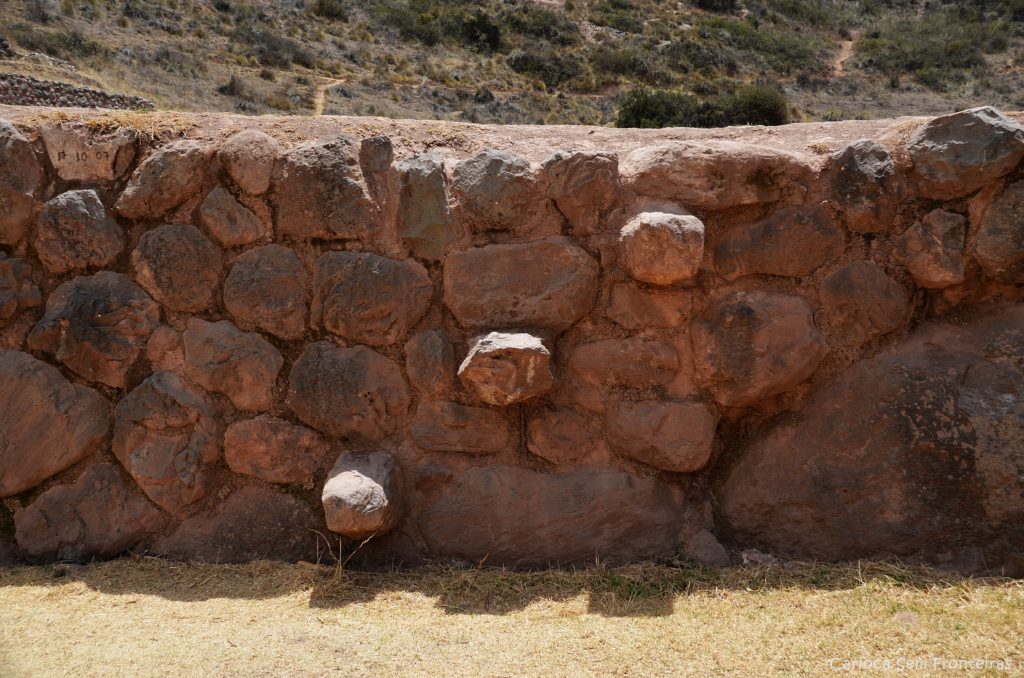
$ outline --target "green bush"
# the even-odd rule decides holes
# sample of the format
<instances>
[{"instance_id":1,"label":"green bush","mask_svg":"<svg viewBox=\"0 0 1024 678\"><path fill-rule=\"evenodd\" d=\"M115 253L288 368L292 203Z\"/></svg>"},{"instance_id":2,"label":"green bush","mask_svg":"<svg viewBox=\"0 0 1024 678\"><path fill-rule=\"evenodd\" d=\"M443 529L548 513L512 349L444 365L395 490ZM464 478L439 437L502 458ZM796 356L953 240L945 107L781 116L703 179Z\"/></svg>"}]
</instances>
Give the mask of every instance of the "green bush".
<instances>
[{"instance_id":1,"label":"green bush","mask_svg":"<svg viewBox=\"0 0 1024 678\"><path fill-rule=\"evenodd\" d=\"M287 68L294 63L309 68L315 67L316 61L315 56L304 46L296 41L273 32L260 23L254 21L240 24L232 34L232 38L238 43L247 46L249 53L255 56L262 66L277 68Z\"/></svg>"},{"instance_id":2,"label":"green bush","mask_svg":"<svg viewBox=\"0 0 1024 678\"><path fill-rule=\"evenodd\" d=\"M637 34L643 33L644 27L643 17L630 0L604 0L592 4L589 8L588 19L596 25L608 27L624 32Z\"/></svg>"},{"instance_id":3,"label":"green bush","mask_svg":"<svg viewBox=\"0 0 1024 678\"><path fill-rule=\"evenodd\" d=\"M561 50L556 50L547 45L543 45L538 47L526 50L516 50L507 57L506 62L510 69L518 73L530 76L540 80L548 87L556 87L570 81L580 78L585 72L584 64L578 57Z\"/></svg>"},{"instance_id":4,"label":"green bush","mask_svg":"<svg viewBox=\"0 0 1024 678\"><path fill-rule=\"evenodd\" d=\"M694 0L693 4L697 7L705 10L717 12L731 12L737 10L737 4L736 0Z\"/></svg>"},{"instance_id":5,"label":"green bush","mask_svg":"<svg viewBox=\"0 0 1024 678\"><path fill-rule=\"evenodd\" d=\"M25 49L44 53L65 60L88 57L106 54L108 50L102 43L87 37L77 31L56 31L38 30L23 24L17 24L11 30L10 37Z\"/></svg>"},{"instance_id":6,"label":"green bush","mask_svg":"<svg viewBox=\"0 0 1024 678\"><path fill-rule=\"evenodd\" d=\"M666 127L701 127L705 128L747 124L778 125L788 123L788 103L783 92L774 87L762 85L747 85L730 94L699 98L690 94L665 90L636 90L624 96L617 115L616 126L623 127L657 128Z\"/></svg>"},{"instance_id":7,"label":"green bush","mask_svg":"<svg viewBox=\"0 0 1024 678\"><path fill-rule=\"evenodd\" d=\"M315 0L312 6L313 13L319 16L332 20L337 20L347 22L349 18L348 13L348 9L344 0Z\"/></svg>"},{"instance_id":8,"label":"green bush","mask_svg":"<svg viewBox=\"0 0 1024 678\"><path fill-rule=\"evenodd\" d=\"M515 3L503 12L502 17L503 21L513 33L530 38L543 40L552 44L566 46L576 44L581 40L578 25L568 18L564 12L552 10L533 2Z\"/></svg>"}]
</instances>

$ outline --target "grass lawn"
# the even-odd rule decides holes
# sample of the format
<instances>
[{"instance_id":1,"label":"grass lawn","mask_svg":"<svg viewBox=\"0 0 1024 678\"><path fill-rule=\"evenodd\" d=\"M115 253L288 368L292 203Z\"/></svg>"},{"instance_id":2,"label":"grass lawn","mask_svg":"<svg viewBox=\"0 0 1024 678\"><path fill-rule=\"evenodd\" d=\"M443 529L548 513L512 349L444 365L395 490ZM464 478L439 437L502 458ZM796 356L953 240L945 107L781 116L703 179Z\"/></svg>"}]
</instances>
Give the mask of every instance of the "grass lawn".
<instances>
[{"instance_id":1,"label":"grass lawn","mask_svg":"<svg viewBox=\"0 0 1024 678\"><path fill-rule=\"evenodd\" d=\"M326 565L261 563L240 566L185 564L147 558L79 566L19 567L0 571L0 676L168 676L467 675L471 676L706 675L894 675L901 665L905 675L1020 675L1024 670L1024 580L966 579L938 571L881 563L828 566L800 563L720 570L655 565L534 572L432 567L411 571L378 573L340 572Z\"/></svg>"}]
</instances>

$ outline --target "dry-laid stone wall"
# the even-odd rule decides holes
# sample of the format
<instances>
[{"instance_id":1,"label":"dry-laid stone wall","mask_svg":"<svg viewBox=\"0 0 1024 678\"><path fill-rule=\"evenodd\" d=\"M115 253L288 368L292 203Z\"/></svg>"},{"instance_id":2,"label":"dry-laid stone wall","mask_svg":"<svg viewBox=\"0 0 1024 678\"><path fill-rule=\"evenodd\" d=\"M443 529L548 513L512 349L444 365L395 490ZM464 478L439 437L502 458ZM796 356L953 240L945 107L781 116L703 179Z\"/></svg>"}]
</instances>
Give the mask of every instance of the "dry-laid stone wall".
<instances>
[{"instance_id":1,"label":"dry-laid stone wall","mask_svg":"<svg viewBox=\"0 0 1024 678\"><path fill-rule=\"evenodd\" d=\"M208 115L187 138L161 143L79 122L0 124L0 550L30 561L111 557L129 551L214 561L324 559L357 549L366 562L449 559L522 566L681 555L714 565L729 562L728 548L756 547L789 556L836 559L897 555L964 569L1024 570L1024 126L989 107L896 126L892 134L789 146L736 139L609 138L608 148L576 143L571 130L545 154L369 134L294 135L284 128Z\"/></svg>"},{"instance_id":2,"label":"dry-laid stone wall","mask_svg":"<svg viewBox=\"0 0 1024 678\"><path fill-rule=\"evenodd\" d=\"M0 73L0 104L10 104L26 106L51 106L140 110L151 110L155 107L151 101L135 96L123 94L115 94L91 88L56 81L42 80L24 75L8 73ZM0 45L0 58L5 58L2 45ZM5 57L13 58L13 53Z\"/></svg>"}]
</instances>

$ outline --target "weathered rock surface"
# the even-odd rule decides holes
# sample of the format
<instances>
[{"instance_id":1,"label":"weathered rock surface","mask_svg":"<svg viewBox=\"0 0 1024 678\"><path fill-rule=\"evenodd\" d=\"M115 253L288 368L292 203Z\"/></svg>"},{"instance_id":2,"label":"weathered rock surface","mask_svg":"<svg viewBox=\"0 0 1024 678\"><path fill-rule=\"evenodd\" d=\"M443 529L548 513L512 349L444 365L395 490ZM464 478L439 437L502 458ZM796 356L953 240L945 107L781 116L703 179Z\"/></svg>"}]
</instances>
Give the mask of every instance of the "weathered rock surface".
<instances>
[{"instance_id":1,"label":"weathered rock surface","mask_svg":"<svg viewBox=\"0 0 1024 678\"><path fill-rule=\"evenodd\" d=\"M90 466L72 485L51 487L26 508L15 513L16 536L19 546L29 559L36 562L57 560L86 561L95 558L110 558L129 550L161 529L167 517L142 496L131 490L115 464L100 463Z\"/></svg>"},{"instance_id":2,"label":"weathered rock surface","mask_svg":"<svg viewBox=\"0 0 1024 678\"><path fill-rule=\"evenodd\" d=\"M567 329L593 307L597 292L598 264L583 250L567 238L556 236L528 243L486 246L449 254L444 264L444 302L462 326L490 330L507 328L546 329L557 332Z\"/></svg>"},{"instance_id":3,"label":"weathered rock surface","mask_svg":"<svg viewBox=\"0 0 1024 678\"><path fill-rule=\"evenodd\" d=\"M1024 544L1024 416L1024 306L1017 305L996 314L957 324L929 322L903 344L852 367L808 400L794 423L784 424L750 447L718 491L720 509L736 537L790 556L827 559L861 558L887 554L922 556L955 564L980 549L986 567L997 571L1003 562L1022 571L1019 555Z\"/></svg>"},{"instance_id":4,"label":"weathered rock surface","mask_svg":"<svg viewBox=\"0 0 1024 678\"><path fill-rule=\"evenodd\" d=\"M891 226L900 203L907 197L907 186L887 148L872 140L862 139L846 147L832 156L831 163L833 193L839 198L844 209L847 228L853 232L872 233L887 231Z\"/></svg>"},{"instance_id":5,"label":"weathered rock surface","mask_svg":"<svg viewBox=\"0 0 1024 678\"><path fill-rule=\"evenodd\" d=\"M317 562L317 536L314 530L322 529L322 519L318 518L310 506L291 495L260 485L249 485L237 490L221 503L206 511L184 520L175 531L155 544L152 549L153 553L177 560L191 560L214 563L237 563L257 560L306 561Z\"/></svg>"},{"instance_id":6,"label":"weathered rock surface","mask_svg":"<svg viewBox=\"0 0 1024 678\"><path fill-rule=\"evenodd\" d=\"M34 195L41 189L45 178L41 167L30 144L23 134L6 120L0 118L0 244L13 245L20 241L25 234L32 215Z\"/></svg>"},{"instance_id":7,"label":"weathered rock surface","mask_svg":"<svg viewBox=\"0 0 1024 678\"><path fill-rule=\"evenodd\" d=\"M137 136L136 131L123 127L101 131L78 122L68 122L41 126L39 131L44 142L49 159L60 178L66 181L99 182L116 180L124 175L135 156Z\"/></svg>"},{"instance_id":8,"label":"weathered rock surface","mask_svg":"<svg viewBox=\"0 0 1024 678\"><path fill-rule=\"evenodd\" d=\"M586 417L568 408L558 407L542 411L536 416L530 419L527 429L527 448L534 454L554 464L568 464L592 454L598 445L601 435L590 423Z\"/></svg>"},{"instance_id":9,"label":"weathered rock surface","mask_svg":"<svg viewBox=\"0 0 1024 678\"><path fill-rule=\"evenodd\" d=\"M44 265L51 273L62 273L94 266L104 266L110 264L126 245L123 230L110 217L94 190L76 190L63 193L46 203L39 215L34 243L37 254Z\"/></svg>"},{"instance_id":10,"label":"weathered rock surface","mask_svg":"<svg viewBox=\"0 0 1024 678\"><path fill-rule=\"evenodd\" d=\"M251 129L237 132L222 143L217 152L217 158L224 170L235 184L245 192L252 195L262 195L269 190L275 163L282 151L281 145L272 137L263 132Z\"/></svg>"},{"instance_id":11,"label":"weathered rock surface","mask_svg":"<svg viewBox=\"0 0 1024 678\"><path fill-rule=\"evenodd\" d=\"M456 557L476 563L484 559L491 565L542 565L600 560L613 562L670 555L676 549L681 523L675 491L667 484L621 472L592 470L550 475L515 467L493 466L472 468L462 473L445 493L420 516L419 524L432 556Z\"/></svg>"},{"instance_id":12,"label":"weathered rock surface","mask_svg":"<svg viewBox=\"0 0 1024 678\"><path fill-rule=\"evenodd\" d=\"M334 437L373 441L382 439L395 432L405 419L410 402L408 388L397 365L389 359L364 346L340 349L326 341L311 343L293 365L290 375L289 396L291 408L303 422Z\"/></svg>"},{"instance_id":13,"label":"weathered rock surface","mask_svg":"<svg viewBox=\"0 0 1024 678\"><path fill-rule=\"evenodd\" d=\"M678 356L674 347L659 341L632 337L625 339L609 339L581 344L574 349L569 358L569 368L591 384L605 386L620 386L634 388L647 387L665 383L673 377L678 367Z\"/></svg>"},{"instance_id":14,"label":"weathered rock surface","mask_svg":"<svg viewBox=\"0 0 1024 678\"><path fill-rule=\"evenodd\" d=\"M314 290L312 317L314 324L321 324L330 331L346 338L373 346L383 346L402 340L407 333L425 314L431 299L433 288L426 270L416 262L393 259L363 252L327 252L317 259L314 271Z\"/></svg>"},{"instance_id":15,"label":"weathered rock surface","mask_svg":"<svg viewBox=\"0 0 1024 678\"><path fill-rule=\"evenodd\" d=\"M419 404L410 427L410 434L415 444L423 449L438 452L456 452L477 455L491 454L507 449L511 441L511 432L506 418L499 412L485 408L468 406L446 401L426 401Z\"/></svg>"},{"instance_id":16,"label":"weathered rock surface","mask_svg":"<svg viewBox=\"0 0 1024 678\"><path fill-rule=\"evenodd\" d=\"M353 138L342 134L327 139L303 143L285 152L275 166L272 199L277 208L277 234L301 238L334 238L357 239L367 237L377 230L379 218L367 192L359 165L359 143Z\"/></svg>"},{"instance_id":17,"label":"weathered rock surface","mask_svg":"<svg viewBox=\"0 0 1024 678\"><path fill-rule=\"evenodd\" d=\"M275 381L284 361L280 353L259 334L241 331L228 320L212 323L196 318L190 318L183 334L184 363L187 377L206 390L227 395L236 409L254 411L265 410L271 408Z\"/></svg>"},{"instance_id":18,"label":"weathered rock surface","mask_svg":"<svg viewBox=\"0 0 1024 678\"><path fill-rule=\"evenodd\" d=\"M77 277L61 285L51 293L47 301L45 314L28 336L29 348L47 352L82 377L116 388L124 388L126 376L152 332L160 322L160 307L141 289L127 277L118 273L103 271L86 277Z\"/></svg>"},{"instance_id":19,"label":"weathered rock surface","mask_svg":"<svg viewBox=\"0 0 1024 678\"><path fill-rule=\"evenodd\" d=\"M360 142L359 153L359 164L365 173L382 174L387 172L392 163L394 155L394 149L390 137L383 135L375 135L370 137L363 138Z\"/></svg>"},{"instance_id":20,"label":"weathered rock surface","mask_svg":"<svg viewBox=\"0 0 1024 678\"><path fill-rule=\"evenodd\" d=\"M773 148L730 141L703 141L666 143L642 147L630 153L624 161L631 186L641 195L678 202L686 207L717 210L740 206L775 202L792 195L800 195L813 175L810 160L803 155Z\"/></svg>"},{"instance_id":21,"label":"weathered rock surface","mask_svg":"<svg viewBox=\"0 0 1024 678\"><path fill-rule=\"evenodd\" d=\"M404 347L406 373L412 386L423 395L438 396L447 393L454 383L456 372L454 350L450 340L444 330L422 330L407 341Z\"/></svg>"},{"instance_id":22,"label":"weathered rock surface","mask_svg":"<svg viewBox=\"0 0 1024 678\"><path fill-rule=\"evenodd\" d=\"M110 405L101 395L91 389L67 381L57 369L25 353L17 351L0 351L0 497L11 496L27 490L100 449L108 437L110 429Z\"/></svg>"},{"instance_id":23,"label":"weathered rock surface","mask_svg":"<svg viewBox=\"0 0 1024 678\"><path fill-rule=\"evenodd\" d=\"M185 224L167 224L145 232L130 257L136 280L152 297L171 310L181 312L205 310L214 299L223 265L221 251L193 226Z\"/></svg>"},{"instance_id":24,"label":"weathered rock surface","mask_svg":"<svg viewBox=\"0 0 1024 678\"><path fill-rule=\"evenodd\" d=\"M163 371L153 374L122 399L115 408L115 422L112 451L131 476L153 502L170 513L177 514L206 495L213 482L213 465L218 458L220 447L220 433L213 409L200 394L191 389L175 373Z\"/></svg>"},{"instance_id":25,"label":"weathered rock surface","mask_svg":"<svg viewBox=\"0 0 1024 678\"><path fill-rule=\"evenodd\" d=\"M621 229L619 240L621 265L634 279L657 285L673 285L692 281L699 270L704 251L704 224L696 217L689 215L679 215L660 212L645 212L636 216Z\"/></svg>"},{"instance_id":26,"label":"weathered rock surface","mask_svg":"<svg viewBox=\"0 0 1024 678\"><path fill-rule=\"evenodd\" d=\"M345 453L339 458L329 474L322 493L322 500L327 526L330 530L352 539L364 539L385 534L395 528L402 518L402 492L401 471L392 455L385 452L362 453Z\"/></svg>"},{"instance_id":27,"label":"weathered rock surface","mask_svg":"<svg viewBox=\"0 0 1024 678\"><path fill-rule=\"evenodd\" d=\"M820 293L821 301L834 329L849 343L859 345L875 337L892 331L903 325L909 313L909 298L905 288L886 274L874 263L862 260L853 262L833 272L822 281Z\"/></svg>"},{"instance_id":28,"label":"weathered rock surface","mask_svg":"<svg viewBox=\"0 0 1024 678\"><path fill-rule=\"evenodd\" d=\"M559 233L562 218L548 198L544 184L536 177L528 161L504 151L485 149L476 155L461 161L455 167L452 184L452 193L457 199L467 222L475 231L512 231L519 235Z\"/></svg>"},{"instance_id":29,"label":"weathered rock surface","mask_svg":"<svg viewBox=\"0 0 1024 678\"><path fill-rule=\"evenodd\" d=\"M269 230L255 214L243 205L223 187L217 186L207 195L200 208L200 219L202 224L222 246L231 248L253 243L265 238L269 235Z\"/></svg>"},{"instance_id":30,"label":"weathered rock surface","mask_svg":"<svg viewBox=\"0 0 1024 678\"><path fill-rule=\"evenodd\" d=\"M826 209L818 207L809 210L802 208L785 208L758 223L732 228L715 247L715 262L717 270L726 280L733 280L746 275L761 274L796 277L808 275L820 266L841 254L845 246L844 236Z\"/></svg>"},{"instance_id":31,"label":"weathered rock surface","mask_svg":"<svg viewBox=\"0 0 1024 678\"><path fill-rule=\"evenodd\" d=\"M548 194L554 201L558 209L570 224L575 236L585 236L597 233L601 229L603 215L612 208L619 192L618 157L616 153L581 151L558 151L543 162L541 168L548 181Z\"/></svg>"},{"instance_id":32,"label":"weathered rock surface","mask_svg":"<svg viewBox=\"0 0 1024 678\"><path fill-rule=\"evenodd\" d=\"M444 255L450 244L458 238L459 233L449 207L446 183L441 155L435 153L426 153L400 163L396 167L399 179L398 198L398 232L403 244L410 250L415 257L432 260L440 259Z\"/></svg>"},{"instance_id":33,"label":"weathered rock surface","mask_svg":"<svg viewBox=\"0 0 1024 678\"><path fill-rule=\"evenodd\" d=\"M540 338L526 333L512 333L492 332L477 338L472 344L468 354L459 368L458 375L464 386L481 400L490 404L504 406L520 402L547 393L555 387L556 382L552 367L552 355Z\"/></svg>"},{"instance_id":34,"label":"weathered rock surface","mask_svg":"<svg viewBox=\"0 0 1024 678\"><path fill-rule=\"evenodd\" d=\"M0 254L0 326L11 319L19 312L29 308L33 308L43 303L39 288L32 279L32 271L30 265L22 259L16 258L9 258L4 254Z\"/></svg>"},{"instance_id":35,"label":"weathered rock surface","mask_svg":"<svg viewBox=\"0 0 1024 678\"><path fill-rule=\"evenodd\" d=\"M811 309L803 298L758 290L725 294L714 299L702 316L691 326L697 380L713 394L716 401L727 406L751 405L764 398L784 392L811 376L825 355L827 349L814 323Z\"/></svg>"},{"instance_id":36,"label":"weathered rock surface","mask_svg":"<svg viewBox=\"0 0 1024 678\"><path fill-rule=\"evenodd\" d=\"M641 401L621 403L608 413L605 431L611 448L619 454L663 470L677 472L693 472L705 467L710 459L718 418L705 404L695 402Z\"/></svg>"},{"instance_id":37,"label":"weathered rock surface","mask_svg":"<svg viewBox=\"0 0 1024 678\"><path fill-rule=\"evenodd\" d=\"M1024 283L1024 180L1008 186L985 212L981 220L971 248L971 254L989 276L1000 281L1010 283Z\"/></svg>"},{"instance_id":38,"label":"weathered rock surface","mask_svg":"<svg viewBox=\"0 0 1024 678\"><path fill-rule=\"evenodd\" d=\"M919 194L928 198L949 200L967 195L996 180L1014 169L1024 157L1024 127L989 106L985 106L938 117L921 126L910 139L907 149L914 166L913 171Z\"/></svg>"},{"instance_id":39,"label":"weathered rock surface","mask_svg":"<svg viewBox=\"0 0 1024 678\"><path fill-rule=\"evenodd\" d=\"M668 328L680 326L690 316L692 305L691 292L679 290L645 290L632 283L618 283L611 287L605 315L612 321L626 329L633 330L648 328Z\"/></svg>"},{"instance_id":40,"label":"weathered rock surface","mask_svg":"<svg viewBox=\"0 0 1024 678\"><path fill-rule=\"evenodd\" d=\"M963 282L965 278L964 259L966 227L966 219L958 214L937 209L930 212L919 222L910 227L896 241L896 257L904 262L918 287L940 289Z\"/></svg>"},{"instance_id":41,"label":"weathered rock surface","mask_svg":"<svg viewBox=\"0 0 1024 678\"><path fill-rule=\"evenodd\" d=\"M245 252L236 259L224 283L223 298L225 307L236 319L253 325L280 338L289 340L301 338L306 332L307 324L308 283L305 270L295 253L289 248L279 245L266 245Z\"/></svg>"},{"instance_id":42,"label":"weathered rock surface","mask_svg":"<svg viewBox=\"0 0 1024 678\"><path fill-rule=\"evenodd\" d=\"M159 148L136 169L115 206L121 215L130 219L156 219L186 201L198 192L204 179L204 171L208 156L207 150L197 142L188 140L178 140L167 144Z\"/></svg>"},{"instance_id":43,"label":"weathered rock surface","mask_svg":"<svg viewBox=\"0 0 1024 678\"><path fill-rule=\"evenodd\" d=\"M267 415L261 415L254 418L233 423L227 428L224 439L225 459L232 471L274 483L298 483L307 479L320 468L329 450L328 444L313 430Z\"/></svg>"}]
</instances>

